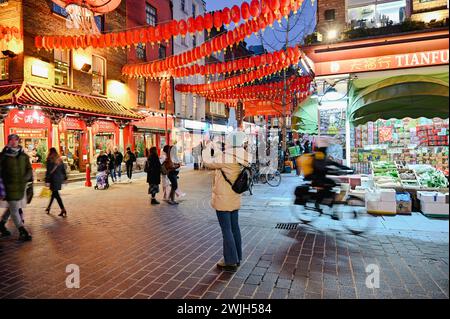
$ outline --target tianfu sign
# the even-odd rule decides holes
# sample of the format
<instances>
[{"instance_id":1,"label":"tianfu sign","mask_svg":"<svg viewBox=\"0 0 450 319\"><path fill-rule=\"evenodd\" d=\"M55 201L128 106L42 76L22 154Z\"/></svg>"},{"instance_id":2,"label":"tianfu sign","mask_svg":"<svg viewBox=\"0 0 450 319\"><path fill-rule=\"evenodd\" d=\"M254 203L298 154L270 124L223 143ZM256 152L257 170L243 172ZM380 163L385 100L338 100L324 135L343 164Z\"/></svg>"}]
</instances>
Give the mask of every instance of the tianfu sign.
<instances>
[{"instance_id":1,"label":"tianfu sign","mask_svg":"<svg viewBox=\"0 0 450 319\"><path fill-rule=\"evenodd\" d=\"M365 72L388 70L393 69L410 68L427 66L449 64L449 49L428 51L405 54L381 56L361 59L355 59L317 63L315 65L316 75L328 75Z\"/></svg>"}]
</instances>

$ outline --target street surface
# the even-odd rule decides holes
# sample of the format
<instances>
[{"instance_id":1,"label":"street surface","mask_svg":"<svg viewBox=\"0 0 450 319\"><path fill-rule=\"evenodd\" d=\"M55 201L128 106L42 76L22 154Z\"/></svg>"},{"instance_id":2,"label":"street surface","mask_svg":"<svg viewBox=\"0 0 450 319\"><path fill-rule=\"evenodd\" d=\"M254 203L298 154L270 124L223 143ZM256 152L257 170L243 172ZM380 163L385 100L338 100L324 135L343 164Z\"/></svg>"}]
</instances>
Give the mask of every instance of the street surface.
<instances>
[{"instance_id":1,"label":"street surface","mask_svg":"<svg viewBox=\"0 0 450 319\"><path fill-rule=\"evenodd\" d=\"M291 198L297 179L294 175L283 175L282 185L277 188L261 185L255 185L255 196L244 196L240 217L245 259L236 273L220 272L215 266L222 256L222 237L215 213L210 206L211 172L186 169L181 173L180 186L187 195L176 208L163 202L158 206L151 206L144 175L138 174L132 184L117 184L105 191L96 191L79 183L70 184L61 192L69 215L66 219L56 216L60 213L55 201L51 215L45 215L46 199L35 197L25 213L25 224L32 231L33 241L28 243L17 243L17 233L11 221L7 227L14 232L12 237L0 239L0 298L217 298L449 298L449 223L445 220L431 220L418 213L411 216L377 217L375 229L363 236L355 236L342 229L338 223L327 218L313 226L299 225L295 230L276 229L277 224L296 222L289 209ZM80 266L80 289L67 289L66 284L66 266L72 264ZM367 288L366 283L368 265L376 265L380 271L380 288Z\"/></svg>"}]
</instances>

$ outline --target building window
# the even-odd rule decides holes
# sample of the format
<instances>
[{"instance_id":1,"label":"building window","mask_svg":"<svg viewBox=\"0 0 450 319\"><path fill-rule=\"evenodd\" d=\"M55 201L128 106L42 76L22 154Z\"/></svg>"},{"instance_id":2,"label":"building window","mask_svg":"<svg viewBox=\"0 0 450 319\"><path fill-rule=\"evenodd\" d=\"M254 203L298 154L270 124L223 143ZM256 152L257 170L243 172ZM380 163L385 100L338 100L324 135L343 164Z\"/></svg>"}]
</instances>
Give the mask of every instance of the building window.
<instances>
[{"instance_id":1,"label":"building window","mask_svg":"<svg viewBox=\"0 0 450 319\"><path fill-rule=\"evenodd\" d=\"M194 3L192 5L192 14L193 18L196 18L196 7Z\"/></svg>"},{"instance_id":2,"label":"building window","mask_svg":"<svg viewBox=\"0 0 450 319\"><path fill-rule=\"evenodd\" d=\"M100 94L105 94L105 89L106 67L106 61L104 58L97 56L93 55L92 58L92 81L93 93Z\"/></svg>"},{"instance_id":3,"label":"building window","mask_svg":"<svg viewBox=\"0 0 450 319\"><path fill-rule=\"evenodd\" d=\"M138 99L138 105L143 106L145 106L146 102L146 82L144 78L138 78L137 81Z\"/></svg>"},{"instance_id":4,"label":"building window","mask_svg":"<svg viewBox=\"0 0 450 319\"><path fill-rule=\"evenodd\" d=\"M55 3L52 3L52 12L62 17L67 18L69 15L65 9ZM99 15L94 17L95 22L99 30L100 31L104 31L104 16Z\"/></svg>"},{"instance_id":5,"label":"building window","mask_svg":"<svg viewBox=\"0 0 450 319\"><path fill-rule=\"evenodd\" d=\"M0 58L0 80L5 80L9 78L9 69L8 71L9 63L8 58Z\"/></svg>"},{"instance_id":6,"label":"building window","mask_svg":"<svg viewBox=\"0 0 450 319\"><path fill-rule=\"evenodd\" d=\"M59 86L63 86L70 87L70 72L71 68L70 57L70 51L68 50L54 49L54 61L55 81L54 85Z\"/></svg>"},{"instance_id":7,"label":"building window","mask_svg":"<svg viewBox=\"0 0 450 319\"><path fill-rule=\"evenodd\" d=\"M152 26L156 26L157 22L157 13L155 8L148 3L146 3L146 22L147 24Z\"/></svg>"},{"instance_id":8,"label":"building window","mask_svg":"<svg viewBox=\"0 0 450 319\"><path fill-rule=\"evenodd\" d=\"M166 57L166 47L162 45L160 45L159 50L159 59L165 59Z\"/></svg>"},{"instance_id":9,"label":"building window","mask_svg":"<svg viewBox=\"0 0 450 319\"><path fill-rule=\"evenodd\" d=\"M197 38L194 34L193 39L193 47L196 47L197 45Z\"/></svg>"},{"instance_id":10,"label":"building window","mask_svg":"<svg viewBox=\"0 0 450 319\"><path fill-rule=\"evenodd\" d=\"M182 110L181 110L183 115L185 116L187 112L187 107L186 94L181 94L181 102Z\"/></svg>"},{"instance_id":11,"label":"building window","mask_svg":"<svg viewBox=\"0 0 450 319\"><path fill-rule=\"evenodd\" d=\"M142 43L138 43L138 45L136 47L136 57L141 60L145 60L146 58L146 51L144 45Z\"/></svg>"},{"instance_id":12,"label":"building window","mask_svg":"<svg viewBox=\"0 0 450 319\"><path fill-rule=\"evenodd\" d=\"M181 37L181 43L182 45L187 47L186 38L187 37Z\"/></svg>"},{"instance_id":13,"label":"building window","mask_svg":"<svg viewBox=\"0 0 450 319\"><path fill-rule=\"evenodd\" d=\"M352 28L370 28L387 26L402 23L406 18L406 0L392 1L383 3L379 3L375 0L368 1L365 6L361 6L360 1L356 0L349 0L348 5L348 21Z\"/></svg>"},{"instance_id":14,"label":"building window","mask_svg":"<svg viewBox=\"0 0 450 319\"><path fill-rule=\"evenodd\" d=\"M195 96L193 96L193 110L192 115L193 113L193 118L196 119L197 117L197 97Z\"/></svg>"},{"instance_id":15,"label":"building window","mask_svg":"<svg viewBox=\"0 0 450 319\"><path fill-rule=\"evenodd\" d=\"M328 9L330 10L325 10L324 14L325 18L325 20L330 21L334 21L335 19L335 14L336 10L334 9Z\"/></svg>"},{"instance_id":16,"label":"building window","mask_svg":"<svg viewBox=\"0 0 450 319\"><path fill-rule=\"evenodd\" d=\"M166 104L165 102L160 102L159 105L160 110L165 110Z\"/></svg>"},{"instance_id":17,"label":"building window","mask_svg":"<svg viewBox=\"0 0 450 319\"><path fill-rule=\"evenodd\" d=\"M181 10L186 13L186 5L185 0L181 0Z\"/></svg>"}]
</instances>

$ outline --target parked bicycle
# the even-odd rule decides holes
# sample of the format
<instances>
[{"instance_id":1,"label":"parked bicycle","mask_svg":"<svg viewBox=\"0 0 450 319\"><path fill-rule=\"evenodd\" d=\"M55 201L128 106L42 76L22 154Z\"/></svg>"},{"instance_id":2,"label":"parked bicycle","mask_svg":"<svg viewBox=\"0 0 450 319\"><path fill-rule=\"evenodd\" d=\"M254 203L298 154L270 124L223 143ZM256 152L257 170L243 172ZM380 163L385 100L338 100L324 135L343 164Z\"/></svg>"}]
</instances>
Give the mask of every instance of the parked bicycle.
<instances>
[{"instance_id":1,"label":"parked bicycle","mask_svg":"<svg viewBox=\"0 0 450 319\"><path fill-rule=\"evenodd\" d=\"M252 196L253 194L253 188L254 184L262 183L263 184L267 184L273 187L278 187L281 183L281 175L279 171L273 168L269 164L269 166L260 167L260 163L253 163L251 166L251 177L249 187L249 191Z\"/></svg>"}]
</instances>

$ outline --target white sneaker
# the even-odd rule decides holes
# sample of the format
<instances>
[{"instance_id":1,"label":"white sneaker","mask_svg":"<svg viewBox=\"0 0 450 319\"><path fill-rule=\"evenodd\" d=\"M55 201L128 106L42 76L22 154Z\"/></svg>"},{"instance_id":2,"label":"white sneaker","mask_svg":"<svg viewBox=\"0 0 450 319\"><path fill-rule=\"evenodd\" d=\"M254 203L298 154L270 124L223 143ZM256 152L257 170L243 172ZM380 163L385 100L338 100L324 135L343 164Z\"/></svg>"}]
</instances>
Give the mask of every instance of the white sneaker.
<instances>
[{"instance_id":1,"label":"white sneaker","mask_svg":"<svg viewBox=\"0 0 450 319\"><path fill-rule=\"evenodd\" d=\"M182 193L176 193L177 197L180 197L181 198L186 196L186 193L180 192Z\"/></svg>"}]
</instances>

